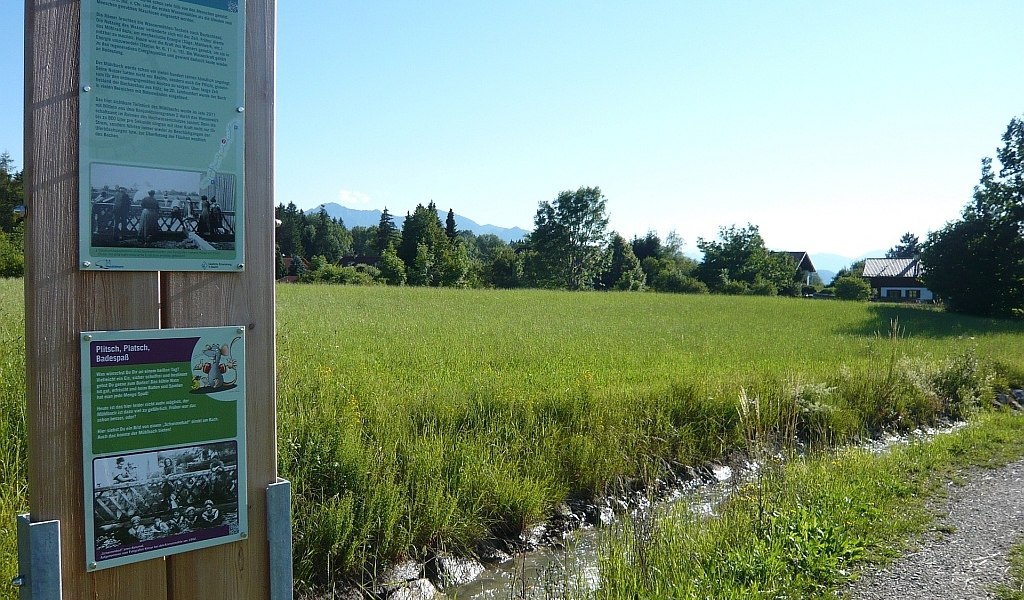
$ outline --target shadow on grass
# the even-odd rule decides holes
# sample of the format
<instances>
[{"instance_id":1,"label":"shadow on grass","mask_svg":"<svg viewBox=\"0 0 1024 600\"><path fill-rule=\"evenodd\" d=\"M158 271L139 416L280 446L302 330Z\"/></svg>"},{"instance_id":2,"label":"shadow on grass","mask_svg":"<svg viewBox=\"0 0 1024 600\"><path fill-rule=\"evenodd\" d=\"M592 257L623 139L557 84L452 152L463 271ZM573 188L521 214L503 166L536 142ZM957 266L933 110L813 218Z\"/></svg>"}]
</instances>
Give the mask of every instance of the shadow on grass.
<instances>
[{"instance_id":1,"label":"shadow on grass","mask_svg":"<svg viewBox=\"0 0 1024 600\"><path fill-rule=\"evenodd\" d=\"M892 322L898 319L901 330L910 337L936 339L966 336L994 334L1024 334L1024 321L978 317L947 312L936 307L901 304L888 304L876 303L869 306L869 318L840 330L843 334L866 336L889 335Z\"/></svg>"}]
</instances>

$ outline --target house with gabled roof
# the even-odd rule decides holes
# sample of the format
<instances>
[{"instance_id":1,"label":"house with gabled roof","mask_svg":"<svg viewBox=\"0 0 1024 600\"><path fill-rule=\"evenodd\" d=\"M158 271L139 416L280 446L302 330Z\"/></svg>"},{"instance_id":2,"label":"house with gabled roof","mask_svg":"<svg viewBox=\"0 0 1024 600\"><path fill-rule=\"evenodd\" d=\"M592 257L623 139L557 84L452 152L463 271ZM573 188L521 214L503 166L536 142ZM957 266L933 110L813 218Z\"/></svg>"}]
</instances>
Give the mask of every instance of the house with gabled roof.
<instances>
[{"instance_id":1,"label":"house with gabled roof","mask_svg":"<svg viewBox=\"0 0 1024 600\"><path fill-rule=\"evenodd\" d=\"M780 255L784 255L790 257L797 266L797 270L800 275L801 282L805 285L810 285L811 281L811 277L816 271L808 253L804 251L782 251L780 252L773 252L773 254Z\"/></svg>"},{"instance_id":2,"label":"house with gabled roof","mask_svg":"<svg viewBox=\"0 0 1024 600\"><path fill-rule=\"evenodd\" d=\"M934 300L934 294L926 288L921 279L924 268L919 258L867 258L865 262L862 275L868 282L876 299L890 301L930 302Z\"/></svg>"}]
</instances>

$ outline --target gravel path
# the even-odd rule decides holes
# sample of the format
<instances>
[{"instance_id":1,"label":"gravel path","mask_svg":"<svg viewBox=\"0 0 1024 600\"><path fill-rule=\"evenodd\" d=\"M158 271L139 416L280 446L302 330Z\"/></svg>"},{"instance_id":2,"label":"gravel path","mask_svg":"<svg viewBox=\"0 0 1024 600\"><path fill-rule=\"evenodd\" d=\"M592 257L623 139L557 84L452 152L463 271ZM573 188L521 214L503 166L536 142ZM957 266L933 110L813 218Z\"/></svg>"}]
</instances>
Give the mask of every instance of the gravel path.
<instances>
[{"instance_id":1,"label":"gravel path","mask_svg":"<svg viewBox=\"0 0 1024 600\"><path fill-rule=\"evenodd\" d=\"M851 586L846 597L852 600L890 600L910 598L922 599L967 600L994 598L990 590L1000 583L1007 582L1007 551L1024 536L1024 460L993 470L975 470L969 474L965 485L948 484L949 496L936 507L946 515L937 525L939 530L952 529L952 533L936 533L921 538L919 548L882 569L870 570Z\"/></svg>"}]
</instances>

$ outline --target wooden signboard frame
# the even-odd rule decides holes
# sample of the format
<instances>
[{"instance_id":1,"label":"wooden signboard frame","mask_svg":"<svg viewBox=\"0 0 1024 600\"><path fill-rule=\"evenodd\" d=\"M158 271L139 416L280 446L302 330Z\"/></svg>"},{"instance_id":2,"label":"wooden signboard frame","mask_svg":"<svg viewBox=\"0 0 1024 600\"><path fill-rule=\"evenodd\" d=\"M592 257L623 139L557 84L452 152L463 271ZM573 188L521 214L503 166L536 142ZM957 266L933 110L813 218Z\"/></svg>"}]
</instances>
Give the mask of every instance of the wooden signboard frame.
<instances>
[{"instance_id":1,"label":"wooden signboard frame","mask_svg":"<svg viewBox=\"0 0 1024 600\"><path fill-rule=\"evenodd\" d=\"M276 0L248 0L246 29L245 270L237 273L97 272L80 271L78 245L79 135L79 39L80 5L78 0L26 0L25 103L25 170L27 215L25 295L29 465L29 499L32 522L59 520L63 597L137 600L232 599L258 600L271 598L266 489L277 481L275 395L273 132ZM85 562L80 371L80 333L87 331L244 325L248 342L261 350L248 356L247 390L252 402L247 417L249 538L235 543L89 573Z\"/></svg>"}]
</instances>

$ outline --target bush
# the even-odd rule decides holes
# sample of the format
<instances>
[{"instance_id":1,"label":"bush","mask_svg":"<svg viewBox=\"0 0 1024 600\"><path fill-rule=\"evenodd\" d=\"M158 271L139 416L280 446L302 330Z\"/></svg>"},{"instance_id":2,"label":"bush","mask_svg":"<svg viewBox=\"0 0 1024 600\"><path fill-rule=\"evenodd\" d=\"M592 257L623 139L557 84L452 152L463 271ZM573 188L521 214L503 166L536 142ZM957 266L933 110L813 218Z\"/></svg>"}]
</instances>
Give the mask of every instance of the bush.
<instances>
[{"instance_id":1,"label":"bush","mask_svg":"<svg viewBox=\"0 0 1024 600\"><path fill-rule=\"evenodd\" d=\"M982 365L972 350L967 350L963 354L949 358L930 378L931 387L940 398L944 406L944 412L952 419L965 419L981 405L984 398L990 398L993 394L992 383L993 377Z\"/></svg>"},{"instance_id":2,"label":"bush","mask_svg":"<svg viewBox=\"0 0 1024 600\"><path fill-rule=\"evenodd\" d=\"M775 296L779 295L779 290L772 282L759 279L749 288L749 294L760 296Z\"/></svg>"},{"instance_id":3,"label":"bush","mask_svg":"<svg viewBox=\"0 0 1024 600\"><path fill-rule=\"evenodd\" d=\"M722 285L719 291L724 294L729 295L746 295L750 294L750 287L745 282L734 280L729 280Z\"/></svg>"},{"instance_id":4,"label":"bush","mask_svg":"<svg viewBox=\"0 0 1024 600\"><path fill-rule=\"evenodd\" d=\"M851 275L838 278L834 283L835 293L836 297L842 300L865 301L869 299L871 295L871 289L868 283L860 277Z\"/></svg>"},{"instance_id":5,"label":"bush","mask_svg":"<svg viewBox=\"0 0 1024 600\"><path fill-rule=\"evenodd\" d=\"M7 233L0 231L0 277L22 277L24 274L24 255L22 247L22 240L19 235L12 233Z\"/></svg>"},{"instance_id":6,"label":"bush","mask_svg":"<svg viewBox=\"0 0 1024 600\"><path fill-rule=\"evenodd\" d=\"M651 287L657 291L664 292L698 294L705 294L709 293L708 287L704 283L693 277L686 275L679 271L661 271L656 274L652 280Z\"/></svg>"}]
</instances>

